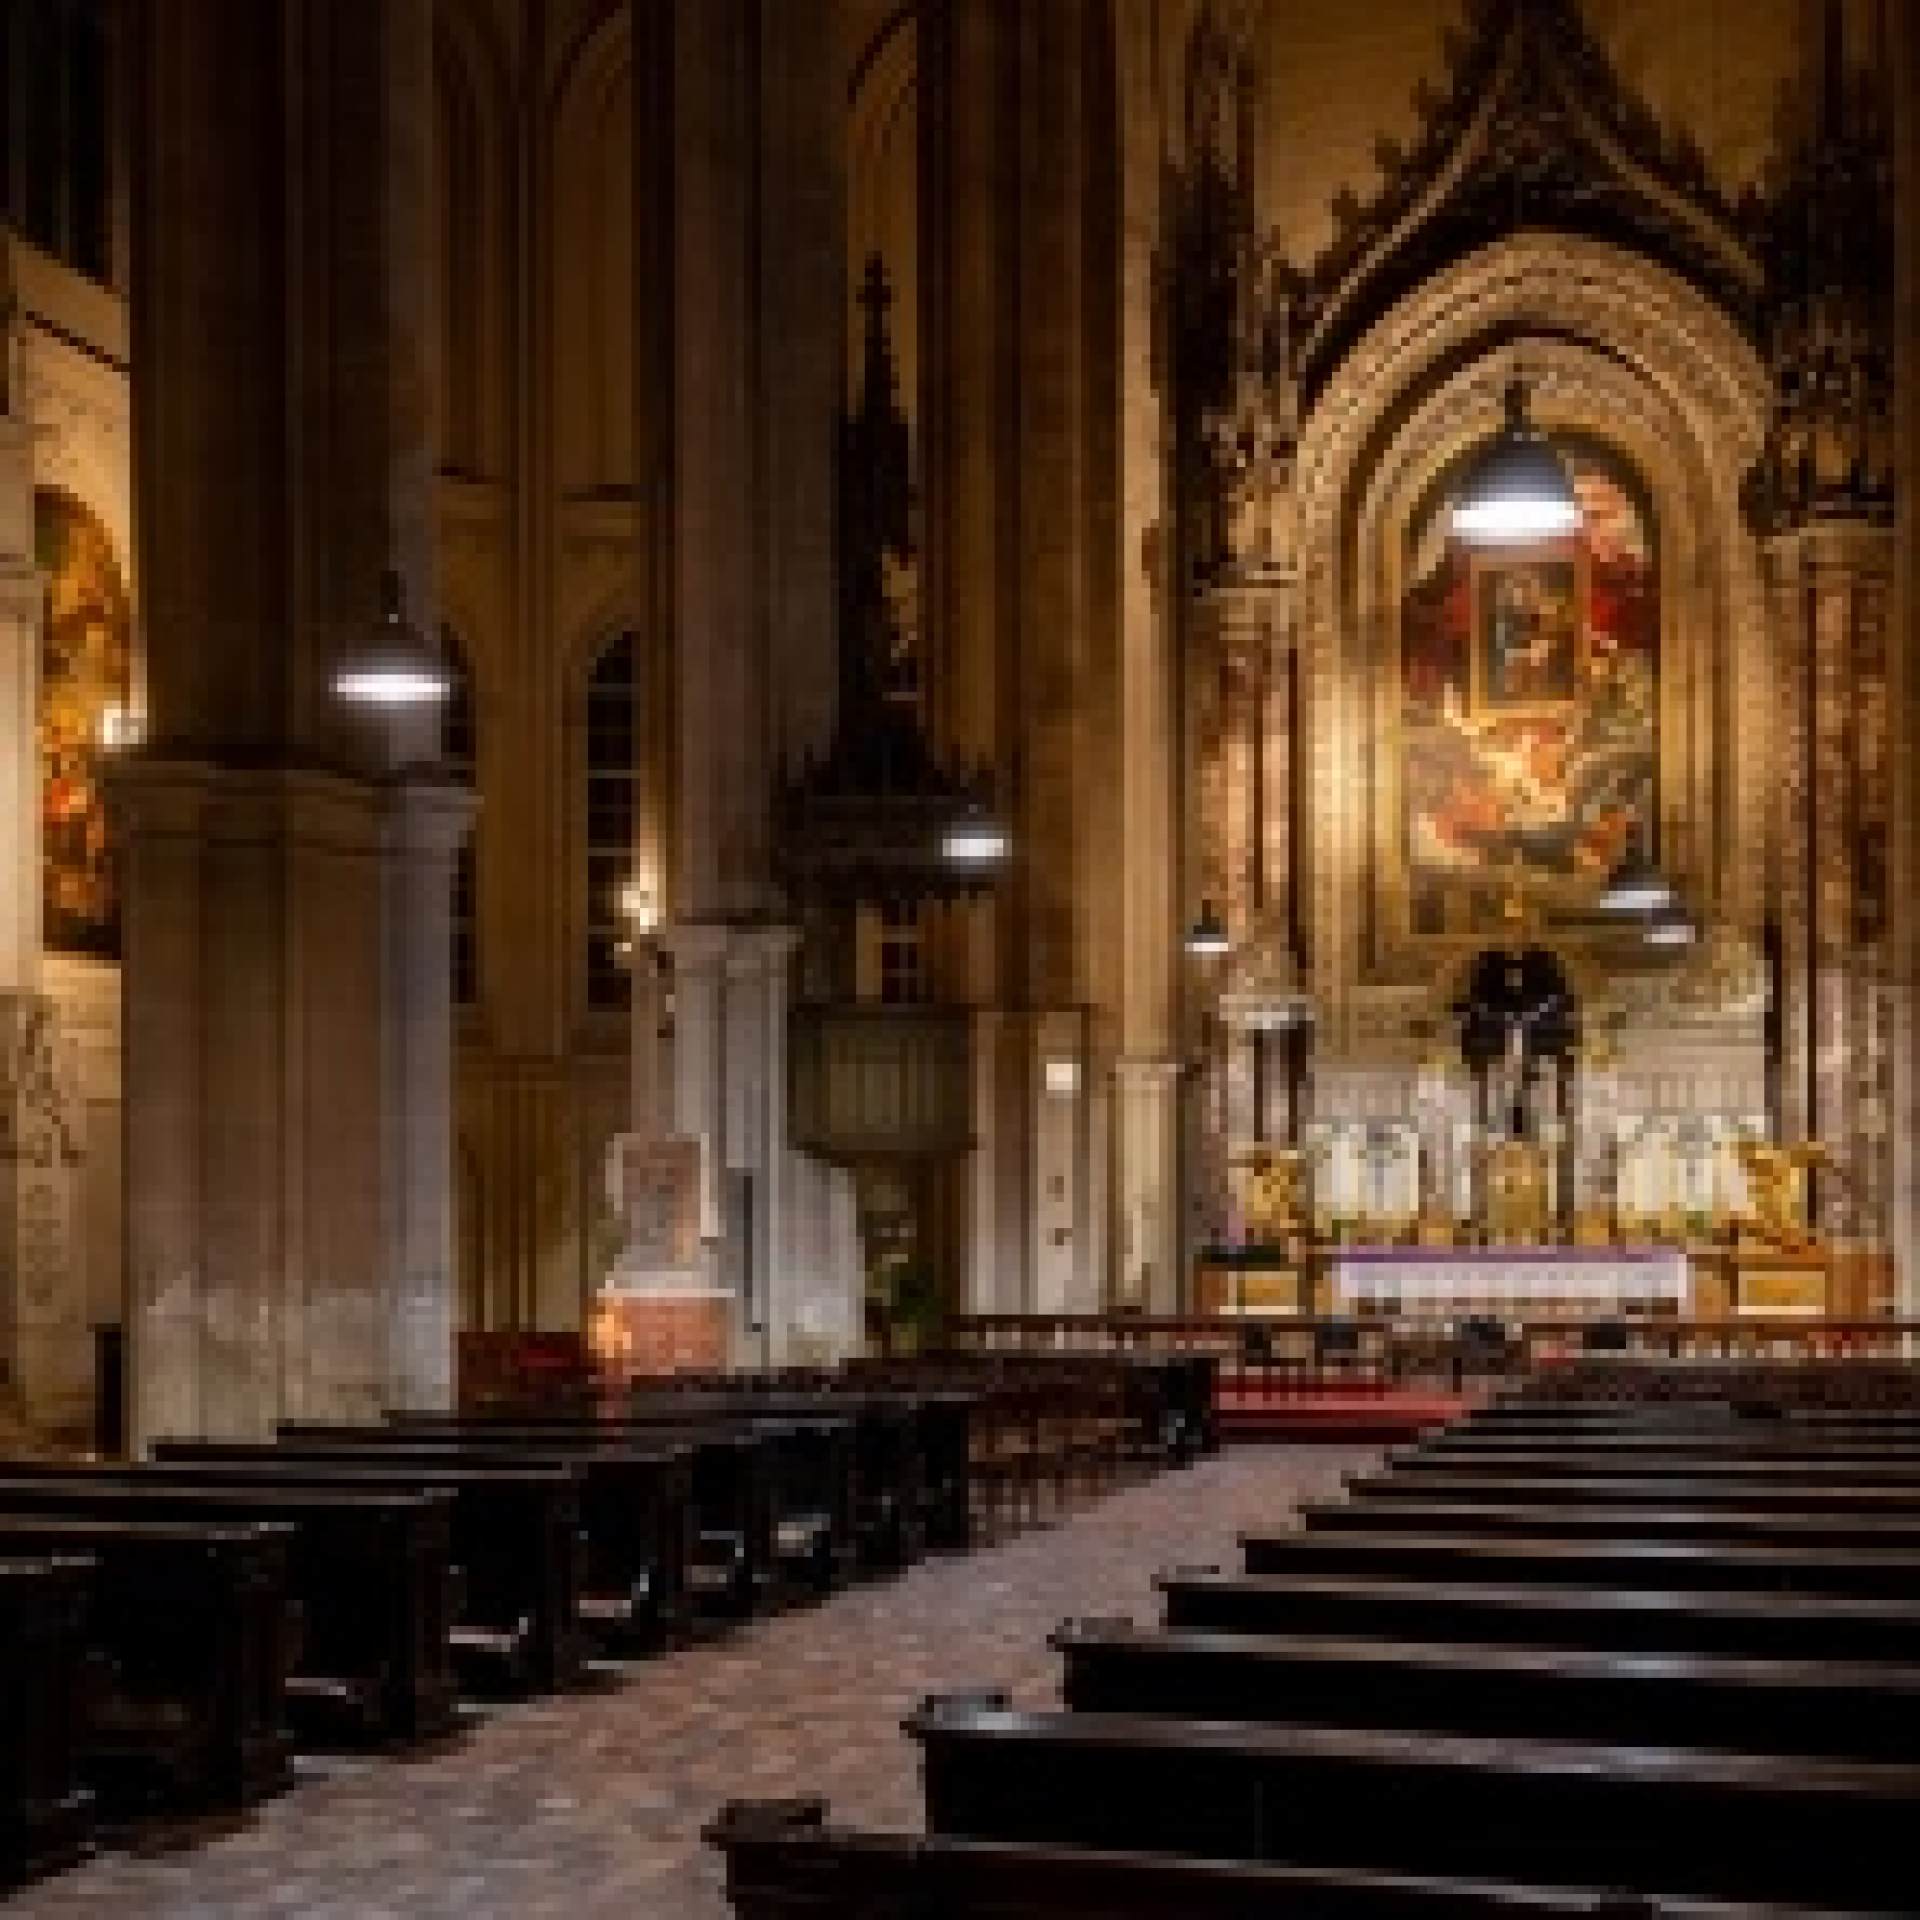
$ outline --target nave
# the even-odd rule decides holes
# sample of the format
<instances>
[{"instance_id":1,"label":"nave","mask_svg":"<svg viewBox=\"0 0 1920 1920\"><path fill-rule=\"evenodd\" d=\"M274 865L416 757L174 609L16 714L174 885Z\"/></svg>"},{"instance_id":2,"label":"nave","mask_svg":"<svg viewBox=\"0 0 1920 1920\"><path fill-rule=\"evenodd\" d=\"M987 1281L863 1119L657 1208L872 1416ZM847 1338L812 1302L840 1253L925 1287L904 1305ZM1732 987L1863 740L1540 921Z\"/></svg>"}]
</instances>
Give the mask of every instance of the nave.
<instances>
[{"instance_id":1,"label":"nave","mask_svg":"<svg viewBox=\"0 0 1920 1920\"><path fill-rule=\"evenodd\" d=\"M895 1579L848 1588L820 1604L763 1618L712 1642L618 1668L596 1668L585 1690L483 1708L454 1742L407 1757L301 1756L295 1786L223 1831L182 1831L178 1846L119 1848L15 1896L8 1920L124 1914L159 1920L270 1914L292 1920L488 1920L551 1915L586 1920L724 1920L723 1862L700 1838L726 1800L825 1795L839 1818L880 1829L919 1826L916 1757L900 1723L928 1694L986 1685L1039 1704L1058 1684L1046 1637L1068 1616L1122 1612L1153 1618L1152 1575L1164 1565L1229 1556L1236 1531L1274 1521L1374 1457L1357 1450L1238 1449L1127 1486L967 1555L931 1555Z\"/></svg>"}]
</instances>

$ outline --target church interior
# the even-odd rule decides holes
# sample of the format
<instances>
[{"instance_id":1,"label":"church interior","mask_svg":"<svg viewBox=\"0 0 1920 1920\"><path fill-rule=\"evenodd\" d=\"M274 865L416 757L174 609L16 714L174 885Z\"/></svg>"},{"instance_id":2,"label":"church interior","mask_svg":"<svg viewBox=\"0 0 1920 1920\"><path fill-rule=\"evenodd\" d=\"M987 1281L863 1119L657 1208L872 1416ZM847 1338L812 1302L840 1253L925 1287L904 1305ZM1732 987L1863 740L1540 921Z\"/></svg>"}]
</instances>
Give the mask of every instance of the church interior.
<instances>
[{"instance_id":1,"label":"church interior","mask_svg":"<svg viewBox=\"0 0 1920 1920\"><path fill-rule=\"evenodd\" d=\"M0 1899L24 1915L644 1915L716 1920L1633 1914L1667 1920L1920 1913L1920 31L1911 0L0 0L0 1429Z\"/></svg>"}]
</instances>

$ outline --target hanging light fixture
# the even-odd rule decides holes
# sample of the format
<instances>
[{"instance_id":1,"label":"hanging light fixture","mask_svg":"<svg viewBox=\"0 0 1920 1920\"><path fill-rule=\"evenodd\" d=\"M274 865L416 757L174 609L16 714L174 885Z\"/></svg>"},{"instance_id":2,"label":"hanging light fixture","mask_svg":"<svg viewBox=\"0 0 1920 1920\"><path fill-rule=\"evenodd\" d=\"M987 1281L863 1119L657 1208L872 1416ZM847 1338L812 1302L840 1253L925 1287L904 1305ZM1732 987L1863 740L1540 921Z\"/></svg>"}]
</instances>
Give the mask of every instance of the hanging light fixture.
<instances>
[{"instance_id":1,"label":"hanging light fixture","mask_svg":"<svg viewBox=\"0 0 1920 1920\"><path fill-rule=\"evenodd\" d=\"M1648 854L1637 829L1630 838L1619 860L1611 871L1596 905L1602 913L1622 916L1654 914L1673 907L1675 898L1672 886Z\"/></svg>"},{"instance_id":2,"label":"hanging light fixture","mask_svg":"<svg viewBox=\"0 0 1920 1920\"><path fill-rule=\"evenodd\" d=\"M1691 946L1698 936L1698 930L1691 916L1676 902L1655 911L1646 922L1643 937L1647 945L1656 948L1675 949Z\"/></svg>"},{"instance_id":3,"label":"hanging light fixture","mask_svg":"<svg viewBox=\"0 0 1920 1920\"><path fill-rule=\"evenodd\" d=\"M1225 924L1211 900L1203 900L1196 918L1188 930L1184 942L1187 953L1197 957L1216 957L1229 952L1231 944Z\"/></svg>"},{"instance_id":4,"label":"hanging light fixture","mask_svg":"<svg viewBox=\"0 0 1920 1920\"><path fill-rule=\"evenodd\" d=\"M1467 541L1484 544L1516 543L1565 536L1580 527L1582 515L1569 473L1544 432L1531 420L1526 382L1516 374L1505 388L1505 420L1498 437L1477 457L1462 495L1451 510L1451 531Z\"/></svg>"},{"instance_id":5,"label":"hanging light fixture","mask_svg":"<svg viewBox=\"0 0 1920 1920\"><path fill-rule=\"evenodd\" d=\"M452 692L452 677L438 652L407 617L400 573L390 569L382 576L382 611L377 629L367 642L350 650L338 660L331 683L335 696L351 704L385 712L439 704Z\"/></svg>"},{"instance_id":6,"label":"hanging light fixture","mask_svg":"<svg viewBox=\"0 0 1920 1920\"><path fill-rule=\"evenodd\" d=\"M994 866L1006 858L1009 848L1009 840L1005 827L982 805L970 802L952 821L941 837L941 853L944 860L957 867L980 868Z\"/></svg>"}]
</instances>

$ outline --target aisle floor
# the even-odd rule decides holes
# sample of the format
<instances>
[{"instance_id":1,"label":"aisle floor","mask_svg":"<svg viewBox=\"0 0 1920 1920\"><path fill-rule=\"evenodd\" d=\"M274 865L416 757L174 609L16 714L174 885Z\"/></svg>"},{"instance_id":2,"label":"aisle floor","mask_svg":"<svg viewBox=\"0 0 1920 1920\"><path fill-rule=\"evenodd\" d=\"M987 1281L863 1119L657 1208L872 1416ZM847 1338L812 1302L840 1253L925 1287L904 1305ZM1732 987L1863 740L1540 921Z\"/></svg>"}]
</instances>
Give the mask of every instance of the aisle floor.
<instances>
[{"instance_id":1,"label":"aisle floor","mask_svg":"<svg viewBox=\"0 0 1920 1920\"><path fill-rule=\"evenodd\" d=\"M856 1587L823 1605L757 1623L714 1644L606 1672L587 1693L489 1709L452 1745L411 1758L303 1758L296 1788L228 1829L178 1836L139 1852L115 1849L8 1902L8 1920L292 1916L297 1920L536 1920L723 1920L721 1869L699 1832L726 1798L824 1795L847 1822L912 1828L919 1824L916 1758L899 1722L929 1691L1000 1687L1023 1703L1048 1704L1056 1678L1045 1636L1066 1615L1156 1616L1150 1577L1166 1564L1231 1560L1237 1530L1275 1521L1373 1456L1355 1449L1246 1447L1076 1507L1066 1518L967 1556L933 1558L894 1580Z\"/></svg>"}]
</instances>

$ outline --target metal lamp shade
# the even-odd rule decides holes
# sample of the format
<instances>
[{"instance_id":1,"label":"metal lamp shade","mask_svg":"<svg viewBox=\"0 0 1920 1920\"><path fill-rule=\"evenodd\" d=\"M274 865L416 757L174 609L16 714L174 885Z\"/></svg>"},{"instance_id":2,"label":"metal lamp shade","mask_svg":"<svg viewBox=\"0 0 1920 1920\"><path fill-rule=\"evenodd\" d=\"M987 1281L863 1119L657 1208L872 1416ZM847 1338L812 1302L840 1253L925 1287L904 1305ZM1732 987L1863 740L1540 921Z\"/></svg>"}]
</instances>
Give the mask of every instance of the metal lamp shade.
<instances>
[{"instance_id":1,"label":"metal lamp shade","mask_svg":"<svg viewBox=\"0 0 1920 1920\"><path fill-rule=\"evenodd\" d=\"M1450 525L1454 534L1477 544L1512 544L1566 536L1580 528L1582 514L1568 471L1546 436L1530 419L1524 383L1516 380L1507 388L1505 425L1475 465L1462 496L1452 510Z\"/></svg>"}]
</instances>

